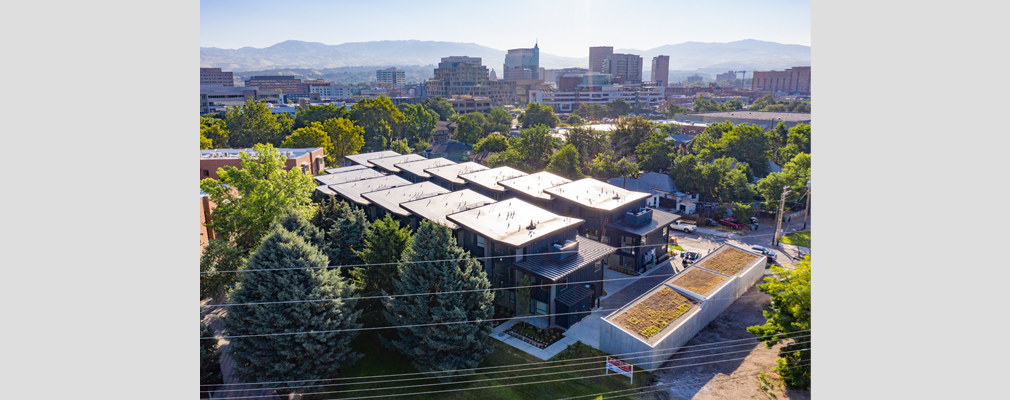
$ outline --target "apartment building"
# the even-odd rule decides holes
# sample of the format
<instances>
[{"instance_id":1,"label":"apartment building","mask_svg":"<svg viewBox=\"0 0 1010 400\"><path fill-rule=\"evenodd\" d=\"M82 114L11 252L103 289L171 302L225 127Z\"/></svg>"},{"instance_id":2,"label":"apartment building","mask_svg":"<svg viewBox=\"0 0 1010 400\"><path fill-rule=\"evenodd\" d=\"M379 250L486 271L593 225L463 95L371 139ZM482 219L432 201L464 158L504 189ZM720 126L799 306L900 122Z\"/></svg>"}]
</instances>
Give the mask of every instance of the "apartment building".
<instances>
[{"instance_id":1,"label":"apartment building","mask_svg":"<svg viewBox=\"0 0 1010 400\"><path fill-rule=\"evenodd\" d=\"M200 86L209 85L214 85L230 87L234 87L233 72L228 71L224 71L220 68L200 68Z\"/></svg>"}]
</instances>

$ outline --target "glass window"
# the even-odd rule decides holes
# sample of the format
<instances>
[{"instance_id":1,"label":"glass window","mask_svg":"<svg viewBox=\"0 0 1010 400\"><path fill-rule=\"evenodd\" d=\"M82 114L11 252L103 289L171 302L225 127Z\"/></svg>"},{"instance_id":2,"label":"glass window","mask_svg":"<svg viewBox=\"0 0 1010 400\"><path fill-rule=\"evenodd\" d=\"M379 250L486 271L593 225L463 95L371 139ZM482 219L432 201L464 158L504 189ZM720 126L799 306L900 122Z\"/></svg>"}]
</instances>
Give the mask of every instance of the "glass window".
<instances>
[{"instance_id":1,"label":"glass window","mask_svg":"<svg viewBox=\"0 0 1010 400\"><path fill-rule=\"evenodd\" d=\"M487 247L486 246L485 238L481 236L477 235L477 246L483 248Z\"/></svg>"},{"instance_id":2,"label":"glass window","mask_svg":"<svg viewBox=\"0 0 1010 400\"><path fill-rule=\"evenodd\" d=\"M602 260L598 260L594 265L594 271L595 273L599 273L601 271L602 267Z\"/></svg>"}]
</instances>

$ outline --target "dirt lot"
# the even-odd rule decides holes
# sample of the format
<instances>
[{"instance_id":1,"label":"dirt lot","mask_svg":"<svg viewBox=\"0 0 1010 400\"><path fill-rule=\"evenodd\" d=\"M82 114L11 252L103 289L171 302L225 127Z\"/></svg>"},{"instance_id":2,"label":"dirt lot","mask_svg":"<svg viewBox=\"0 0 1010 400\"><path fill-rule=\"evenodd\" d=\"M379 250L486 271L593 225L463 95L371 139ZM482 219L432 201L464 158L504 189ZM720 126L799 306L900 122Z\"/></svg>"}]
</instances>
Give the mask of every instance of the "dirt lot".
<instances>
[{"instance_id":1,"label":"dirt lot","mask_svg":"<svg viewBox=\"0 0 1010 400\"><path fill-rule=\"evenodd\" d=\"M761 312L770 303L770 296L762 294L755 286L751 288L716 319L701 331L665 364L660 368L724 360L733 360L701 365L660 370L655 373L656 384L667 384L658 387L671 389L643 395L644 399L693 399L697 400L762 399L778 400L787 399L810 400L810 390L799 391L786 389L774 371L779 346L769 349L762 343L754 341L738 341L727 344L716 344L705 346L705 344L741 339L751 339L755 336L745 331L748 326L763 324L765 320ZM764 370L774 398L762 389L758 374ZM748 351L739 353L725 354L733 351ZM799 340L807 341L808 337Z\"/></svg>"}]
</instances>

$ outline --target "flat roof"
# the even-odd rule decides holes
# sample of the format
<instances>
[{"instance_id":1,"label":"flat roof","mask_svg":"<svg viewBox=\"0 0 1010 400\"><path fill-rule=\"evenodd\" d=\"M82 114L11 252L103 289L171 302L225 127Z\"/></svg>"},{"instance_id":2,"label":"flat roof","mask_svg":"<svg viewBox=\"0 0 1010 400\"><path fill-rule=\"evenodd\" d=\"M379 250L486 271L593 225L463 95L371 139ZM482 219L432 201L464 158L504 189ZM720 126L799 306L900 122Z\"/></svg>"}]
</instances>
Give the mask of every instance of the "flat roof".
<instances>
[{"instance_id":1,"label":"flat roof","mask_svg":"<svg viewBox=\"0 0 1010 400\"><path fill-rule=\"evenodd\" d=\"M726 282L730 278L725 276L692 266L666 281L665 284L678 287L708 298L709 294Z\"/></svg>"},{"instance_id":2,"label":"flat roof","mask_svg":"<svg viewBox=\"0 0 1010 400\"><path fill-rule=\"evenodd\" d=\"M499 185L498 182L528 175L527 173L515 169L507 166L493 168L466 174L460 174L459 177L466 181L494 191L502 192L506 190L503 186Z\"/></svg>"},{"instance_id":3,"label":"flat roof","mask_svg":"<svg viewBox=\"0 0 1010 400\"><path fill-rule=\"evenodd\" d=\"M663 338L683 320L699 309L698 302L679 293L665 284L660 284L627 304L619 310L603 319L607 321L638 338L651 346Z\"/></svg>"},{"instance_id":4,"label":"flat roof","mask_svg":"<svg viewBox=\"0 0 1010 400\"><path fill-rule=\"evenodd\" d=\"M495 200L469 189L465 189L449 193L438 195L419 200L402 203L399 206L414 214L437 223L448 227L454 230L459 228L459 225L447 219L447 215L456 213L483 206L488 204L495 203Z\"/></svg>"},{"instance_id":5,"label":"flat roof","mask_svg":"<svg viewBox=\"0 0 1010 400\"><path fill-rule=\"evenodd\" d=\"M572 182L571 180L545 171L532 174L499 182L498 184L511 190L527 194L527 195L541 199L550 200L551 196L543 192L544 189Z\"/></svg>"},{"instance_id":6,"label":"flat roof","mask_svg":"<svg viewBox=\"0 0 1010 400\"><path fill-rule=\"evenodd\" d=\"M791 122L809 122L811 119L811 113L805 113L777 112L771 111L728 111L724 112L717 112L699 113L685 114L685 116L698 116L724 118L737 118L763 120Z\"/></svg>"},{"instance_id":7,"label":"flat roof","mask_svg":"<svg viewBox=\"0 0 1010 400\"><path fill-rule=\"evenodd\" d=\"M582 219L567 217L555 214L519 199L513 198L466 211L448 215L447 219L474 231L490 239L518 247L566 228L577 226L583 223ZM531 222L535 222L535 229L527 229Z\"/></svg>"},{"instance_id":8,"label":"flat roof","mask_svg":"<svg viewBox=\"0 0 1010 400\"><path fill-rule=\"evenodd\" d=\"M551 280L556 281L588 265L604 258L615 252L617 248L580 236L576 236L576 240L579 244L579 249L575 257L564 260L559 260L549 252L545 253L524 256L524 260L515 263L514 266Z\"/></svg>"},{"instance_id":9,"label":"flat roof","mask_svg":"<svg viewBox=\"0 0 1010 400\"><path fill-rule=\"evenodd\" d=\"M338 194L327 186L329 185L319 185L321 186L317 186L315 190L319 192L324 195L336 195Z\"/></svg>"},{"instance_id":10,"label":"flat roof","mask_svg":"<svg viewBox=\"0 0 1010 400\"><path fill-rule=\"evenodd\" d=\"M321 175L315 176L314 179L318 184L327 185L331 185L354 181L384 176L386 175L382 173L369 168L362 169L341 173Z\"/></svg>"},{"instance_id":11,"label":"flat roof","mask_svg":"<svg viewBox=\"0 0 1010 400\"><path fill-rule=\"evenodd\" d=\"M589 208L610 211L634 201L650 197L651 194L627 190L592 178L584 178L584 179L555 187L544 189L544 192L557 197L563 198Z\"/></svg>"},{"instance_id":12,"label":"flat roof","mask_svg":"<svg viewBox=\"0 0 1010 400\"><path fill-rule=\"evenodd\" d=\"M381 170L391 173L399 173L400 169L393 165L397 164L425 160L427 159L425 157L415 154L409 154L403 155L374 159L368 161Z\"/></svg>"},{"instance_id":13,"label":"flat roof","mask_svg":"<svg viewBox=\"0 0 1010 400\"><path fill-rule=\"evenodd\" d=\"M328 187L342 197L361 205L367 205L372 203L360 195L362 194L388 188L410 185L412 183L407 180L395 175L386 175L381 177L362 180L333 185Z\"/></svg>"},{"instance_id":14,"label":"flat roof","mask_svg":"<svg viewBox=\"0 0 1010 400\"><path fill-rule=\"evenodd\" d=\"M458 164L426 169L425 171L433 176L438 177L457 184L463 184L467 182L457 177L461 174L466 174L489 169L488 167L474 162L467 162Z\"/></svg>"},{"instance_id":15,"label":"flat roof","mask_svg":"<svg viewBox=\"0 0 1010 400\"><path fill-rule=\"evenodd\" d=\"M386 150L374 152L350 155L345 156L345 158L357 164L369 167L374 166L369 161L369 159L386 157L399 156L400 154L394 151Z\"/></svg>"},{"instance_id":16,"label":"flat roof","mask_svg":"<svg viewBox=\"0 0 1010 400\"><path fill-rule=\"evenodd\" d=\"M756 254L743 250L731 245L724 245L713 252L694 263L694 266L728 276L735 275L751 264L766 256Z\"/></svg>"},{"instance_id":17,"label":"flat roof","mask_svg":"<svg viewBox=\"0 0 1010 400\"><path fill-rule=\"evenodd\" d=\"M328 174L333 174L347 172L362 169L369 168L363 165L353 165L349 166L327 169L324 171Z\"/></svg>"},{"instance_id":18,"label":"flat roof","mask_svg":"<svg viewBox=\"0 0 1010 400\"><path fill-rule=\"evenodd\" d=\"M216 149L200 150L200 155L201 159L239 159L239 153L256 154L252 148L246 148L244 149ZM300 157L310 152L321 149L317 147L318 148L277 148L281 155L289 159Z\"/></svg>"},{"instance_id":19,"label":"flat roof","mask_svg":"<svg viewBox=\"0 0 1010 400\"><path fill-rule=\"evenodd\" d=\"M430 182L420 183L384 189L361 194L362 197L394 214L401 216L409 216L411 212L401 207L399 204L438 195L449 193L447 189Z\"/></svg>"},{"instance_id":20,"label":"flat roof","mask_svg":"<svg viewBox=\"0 0 1010 400\"><path fill-rule=\"evenodd\" d=\"M426 169L456 164L455 162L441 157L437 158L427 159L422 160L407 162L393 165L398 169L409 172L421 178L431 178L430 174L424 171Z\"/></svg>"}]
</instances>

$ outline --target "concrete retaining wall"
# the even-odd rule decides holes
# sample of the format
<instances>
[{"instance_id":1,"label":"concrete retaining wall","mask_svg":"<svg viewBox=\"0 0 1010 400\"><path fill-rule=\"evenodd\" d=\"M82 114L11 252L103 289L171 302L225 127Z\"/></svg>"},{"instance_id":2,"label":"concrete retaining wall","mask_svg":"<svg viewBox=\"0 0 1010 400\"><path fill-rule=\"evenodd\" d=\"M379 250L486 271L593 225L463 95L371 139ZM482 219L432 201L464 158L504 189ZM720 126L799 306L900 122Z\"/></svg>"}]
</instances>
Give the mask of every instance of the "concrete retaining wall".
<instances>
[{"instance_id":1,"label":"concrete retaining wall","mask_svg":"<svg viewBox=\"0 0 1010 400\"><path fill-rule=\"evenodd\" d=\"M609 318L617 315L625 309L618 310L604 318L600 330L600 350L646 370L652 371L659 367L679 349L716 318L738 298L763 277L766 263L766 258L762 257L736 275L728 278L710 293L707 297L670 284L675 277L661 283L657 288L665 286L699 303L675 321L675 323L646 341L636 334L610 321ZM629 303L626 307L632 307L645 297L654 292L655 288Z\"/></svg>"}]
</instances>

